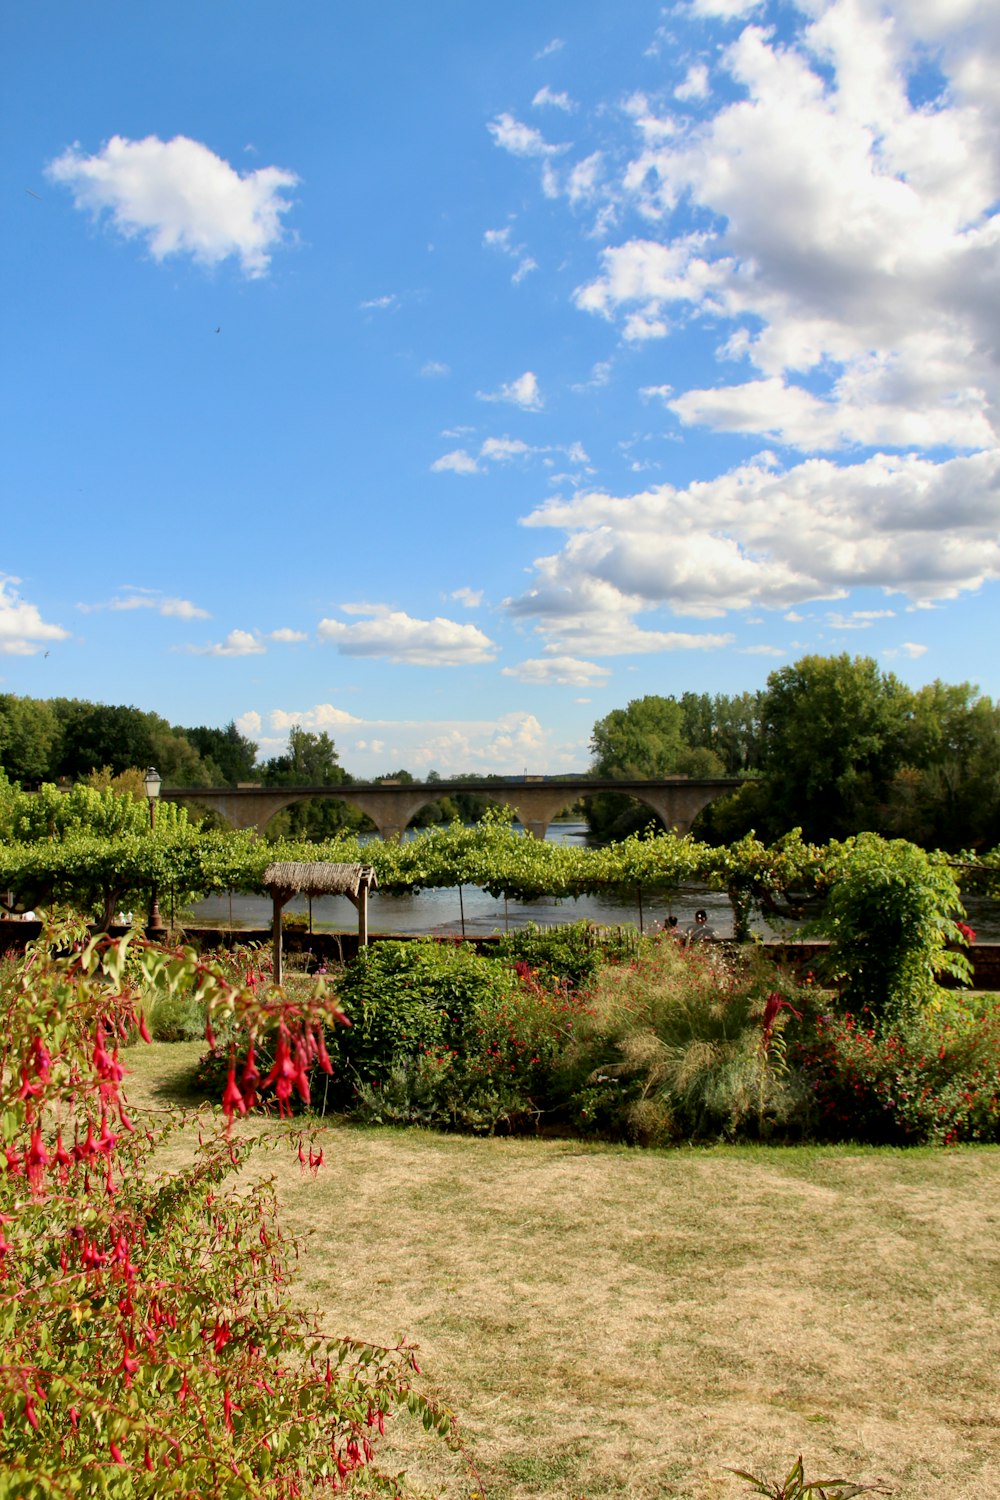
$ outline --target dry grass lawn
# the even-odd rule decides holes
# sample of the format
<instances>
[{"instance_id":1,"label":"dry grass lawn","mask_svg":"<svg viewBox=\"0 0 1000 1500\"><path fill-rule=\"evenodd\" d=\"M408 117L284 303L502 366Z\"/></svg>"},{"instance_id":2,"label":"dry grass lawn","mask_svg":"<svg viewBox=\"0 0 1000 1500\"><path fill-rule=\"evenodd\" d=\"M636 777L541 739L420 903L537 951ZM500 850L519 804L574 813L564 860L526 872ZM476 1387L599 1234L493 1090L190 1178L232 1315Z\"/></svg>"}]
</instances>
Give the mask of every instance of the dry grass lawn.
<instances>
[{"instance_id":1,"label":"dry grass lawn","mask_svg":"<svg viewBox=\"0 0 1000 1500\"><path fill-rule=\"evenodd\" d=\"M321 1309L324 1327L384 1343L403 1333L419 1342L425 1379L456 1411L490 1500L733 1499L749 1491L724 1469L729 1465L776 1474L802 1451L808 1472L884 1481L900 1500L996 1500L1000 1493L1000 1365L996 1316L1000 1285L1000 1151L990 1148L933 1152L729 1148L644 1152L563 1141L475 1140L422 1133L330 1127L324 1141L327 1164L316 1179L302 1177L292 1152L271 1158L289 1227L312 1234L301 1260L301 1297ZM174 1098L199 1044L157 1045L128 1052L135 1105L161 1107ZM442 1447L400 1427L393 1456L413 1477L453 1500L477 1487Z\"/></svg>"}]
</instances>

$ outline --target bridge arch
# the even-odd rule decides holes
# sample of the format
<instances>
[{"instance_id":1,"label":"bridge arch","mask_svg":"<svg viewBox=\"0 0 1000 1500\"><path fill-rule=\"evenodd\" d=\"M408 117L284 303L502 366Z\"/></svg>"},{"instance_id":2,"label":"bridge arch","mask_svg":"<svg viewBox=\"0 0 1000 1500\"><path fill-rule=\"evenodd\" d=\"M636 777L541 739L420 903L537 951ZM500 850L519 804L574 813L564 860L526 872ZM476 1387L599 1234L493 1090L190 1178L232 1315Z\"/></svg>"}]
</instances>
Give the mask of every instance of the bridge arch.
<instances>
[{"instance_id":1,"label":"bridge arch","mask_svg":"<svg viewBox=\"0 0 1000 1500\"><path fill-rule=\"evenodd\" d=\"M666 827L686 835L699 812L713 800L742 784L736 778L665 778L657 781L569 778L512 778L487 782L447 781L405 784L359 783L329 787L273 788L255 787L221 788L163 788L161 796L179 803L196 803L214 810L235 829L257 828L260 832L278 812L301 801L338 799L367 814L383 839L399 838L418 811L426 805L455 792L473 793L500 805L510 806L531 837L544 838L551 821L569 803L594 792L620 792L634 797L654 809Z\"/></svg>"}]
</instances>

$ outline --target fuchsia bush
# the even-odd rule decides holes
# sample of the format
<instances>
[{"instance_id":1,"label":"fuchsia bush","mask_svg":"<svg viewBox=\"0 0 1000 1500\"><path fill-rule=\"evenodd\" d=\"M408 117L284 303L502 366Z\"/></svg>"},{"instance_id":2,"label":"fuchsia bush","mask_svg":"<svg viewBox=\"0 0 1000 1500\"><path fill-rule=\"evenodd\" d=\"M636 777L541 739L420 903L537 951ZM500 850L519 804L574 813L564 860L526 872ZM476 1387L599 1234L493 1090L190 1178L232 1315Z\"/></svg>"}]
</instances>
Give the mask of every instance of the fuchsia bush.
<instances>
[{"instance_id":1,"label":"fuchsia bush","mask_svg":"<svg viewBox=\"0 0 1000 1500\"><path fill-rule=\"evenodd\" d=\"M454 1441L452 1416L412 1388L418 1369L410 1346L387 1349L324 1335L289 1302L290 1259L297 1246L280 1229L272 1184L227 1185L257 1143L232 1132L232 1117L253 1108L258 1088L270 1082L284 1112L294 1091L302 1095L310 1066L329 1067L321 1026L341 1019L320 986L307 1005L292 1005L280 990L263 999L256 985L237 985L193 956L66 929L35 946L0 997L0 1117L5 1165L0 1171L0 1496L293 1496L323 1493L397 1494L397 1482L379 1469L374 1451L390 1415L407 1408ZM260 1027L279 1037L269 1078L261 1079L251 1059L225 1086L226 1124L205 1132L190 1167L167 1176L156 1172L153 1154L164 1133L131 1116L126 1100L120 1047L135 1034L147 1035L129 975L172 989L191 989L207 1007L209 1033L228 1017L253 1034ZM300 1161L319 1169L323 1150L301 1144Z\"/></svg>"}]
</instances>

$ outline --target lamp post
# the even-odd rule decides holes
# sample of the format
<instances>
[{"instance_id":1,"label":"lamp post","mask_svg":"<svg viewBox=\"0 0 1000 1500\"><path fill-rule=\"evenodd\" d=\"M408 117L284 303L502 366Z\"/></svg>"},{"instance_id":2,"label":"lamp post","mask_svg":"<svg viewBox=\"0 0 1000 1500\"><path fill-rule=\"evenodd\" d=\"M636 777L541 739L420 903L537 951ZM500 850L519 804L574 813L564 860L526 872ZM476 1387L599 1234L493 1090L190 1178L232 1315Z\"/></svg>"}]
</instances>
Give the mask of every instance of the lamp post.
<instances>
[{"instance_id":1,"label":"lamp post","mask_svg":"<svg viewBox=\"0 0 1000 1500\"><path fill-rule=\"evenodd\" d=\"M143 781L146 796L148 800L151 833L155 832L155 822L156 810L161 784L161 777L155 768L150 767L146 772ZM157 883L154 879L151 885L151 899L147 929L147 935L151 937L164 931L158 905Z\"/></svg>"}]
</instances>

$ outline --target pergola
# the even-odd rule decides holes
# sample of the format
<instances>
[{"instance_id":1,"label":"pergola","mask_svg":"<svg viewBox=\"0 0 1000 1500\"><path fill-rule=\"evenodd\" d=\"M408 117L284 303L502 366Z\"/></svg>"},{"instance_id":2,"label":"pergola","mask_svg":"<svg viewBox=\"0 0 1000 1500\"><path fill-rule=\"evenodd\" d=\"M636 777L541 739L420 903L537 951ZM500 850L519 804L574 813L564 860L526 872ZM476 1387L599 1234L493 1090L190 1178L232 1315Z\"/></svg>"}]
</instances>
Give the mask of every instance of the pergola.
<instances>
[{"instance_id":1,"label":"pergola","mask_svg":"<svg viewBox=\"0 0 1000 1500\"><path fill-rule=\"evenodd\" d=\"M323 895L345 895L358 911L358 946L366 946L368 941L367 904L369 891L378 887L374 868L357 864L321 862L276 862L265 868L262 884L272 898L273 910L272 932L273 940L273 980L276 985L282 983L282 909L293 896L303 894L310 896Z\"/></svg>"}]
</instances>

